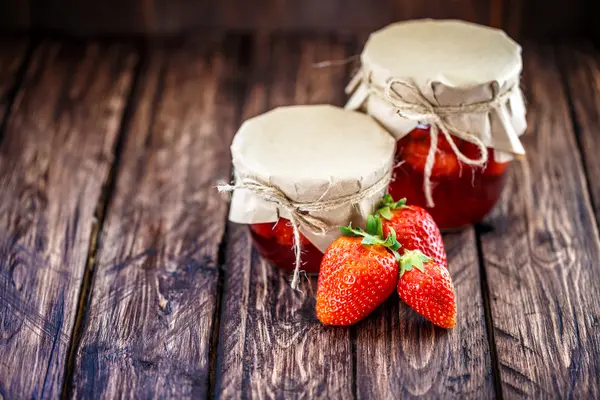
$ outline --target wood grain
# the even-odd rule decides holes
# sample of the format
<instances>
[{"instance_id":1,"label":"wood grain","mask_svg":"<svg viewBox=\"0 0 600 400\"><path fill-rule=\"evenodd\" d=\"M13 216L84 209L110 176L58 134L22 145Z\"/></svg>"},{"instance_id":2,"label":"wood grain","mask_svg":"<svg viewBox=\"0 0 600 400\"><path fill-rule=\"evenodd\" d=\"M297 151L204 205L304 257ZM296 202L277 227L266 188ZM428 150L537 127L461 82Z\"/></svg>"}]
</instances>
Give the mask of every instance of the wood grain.
<instances>
[{"instance_id":1,"label":"wood grain","mask_svg":"<svg viewBox=\"0 0 600 400\"><path fill-rule=\"evenodd\" d=\"M0 126L3 126L5 116L13 99L13 95L18 86L18 73L25 61L27 45L27 40L21 39L6 39L0 39ZM0 139L4 133L0 131Z\"/></svg>"},{"instance_id":2,"label":"wood grain","mask_svg":"<svg viewBox=\"0 0 600 400\"><path fill-rule=\"evenodd\" d=\"M228 179L230 174L229 143L236 128L242 63L239 59L240 41L222 41L204 37L151 50L140 81L140 91L136 95L136 105L122 154L114 195L109 207L99 249L91 302L75 366L74 393L77 398L145 398L184 397L201 398L207 396L210 361L210 344L217 298L219 244L224 233L227 207L213 186L220 179Z\"/></svg>"},{"instance_id":3,"label":"wood grain","mask_svg":"<svg viewBox=\"0 0 600 400\"><path fill-rule=\"evenodd\" d=\"M0 150L0 327L0 398L58 398L61 392L70 337L73 327L82 277L85 269L94 214L113 156L112 152L137 57L130 47L119 45L62 45L46 41L35 51L23 84L16 97Z\"/></svg>"},{"instance_id":4,"label":"wood grain","mask_svg":"<svg viewBox=\"0 0 600 400\"><path fill-rule=\"evenodd\" d=\"M491 367L490 350L487 337L474 228L470 228L458 233L445 234L444 241L448 256L449 268L456 288L458 316L456 328L449 330L437 328L399 301L395 294L371 316L356 326L357 335L356 339L358 398L366 399L423 398L494 398L494 385Z\"/></svg>"},{"instance_id":5,"label":"wood grain","mask_svg":"<svg viewBox=\"0 0 600 400\"><path fill-rule=\"evenodd\" d=\"M315 317L315 301L316 278L303 279L299 293L289 287L290 273L268 265L251 247L251 242L247 227L231 224L229 228L223 294L215 395L221 398L235 398L242 394L255 398L352 398L352 352L349 329L333 329L322 326ZM287 36L274 40L269 56L264 41L257 44L258 59L271 59L271 64L258 66L245 106L244 116L255 115L270 107L294 103L342 103L342 92L347 76L345 67L315 69L313 63L330 59L342 59L347 56L346 44L319 37L308 40Z\"/></svg>"},{"instance_id":6,"label":"wood grain","mask_svg":"<svg viewBox=\"0 0 600 400\"><path fill-rule=\"evenodd\" d=\"M600 221L600 160L598 156L600 152L600 96L600 54L597 48L588 42L564 42L559 45L559 61L567 88L574 122L576 127L576 133L580 147L588 180L592 203L595 211L596 221Z\"/></svg>"},{"instance_id":7,"label":"wood grain","mask_svg":"<svg viewBox=\"0 0 600 400\"><path fill-rule=\"evenodd\" d=\"M548 398L600 398L600 337L597 332L600 323L599 274L600 247L597 226L594 219L564 90L558 83L560 79L552 49L547 46L529 46L524 47L526 89L528 101L528 130L523 140L528 159L512 165L509 181L500 203L488 220L490 231L482 236L482 247L490 291L495 341L498 355L503 394L505 398L529 397Z\"/></svg>"}]
</instances>

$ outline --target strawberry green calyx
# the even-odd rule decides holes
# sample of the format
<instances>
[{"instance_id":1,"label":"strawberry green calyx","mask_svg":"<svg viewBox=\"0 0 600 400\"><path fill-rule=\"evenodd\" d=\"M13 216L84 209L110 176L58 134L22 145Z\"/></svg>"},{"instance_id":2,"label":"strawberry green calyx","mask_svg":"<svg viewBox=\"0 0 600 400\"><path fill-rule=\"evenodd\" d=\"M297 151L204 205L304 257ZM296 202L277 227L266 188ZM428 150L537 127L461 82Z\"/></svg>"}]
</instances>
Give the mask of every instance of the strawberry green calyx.
<instances>
[{"instance_id":1,"label":"strawberry green calyx","mask_svg":"<svg viewBox=\"0 0 600 400\"><path fill-rule=\"evenodd\" d=\"M413 267L418 269L419 271L424 272L424 264L429 262L430 258L424 255L421 251L417 250L405 250L403 255L398 259L400 268L399 270L400 278L406 272L413 270Z\"/></svg>"},{"instance_id":2,"label":"strawberry green calyx","mask_svg":"<svg viewBox=\"0 0 600 400\"><path fill-rule=\"evenodd\" d=\"M375 213L376 216L380 216L388 220L392 219L392 210L398 209L403 207L406 203L406 198L403 198L395 202L390 194L385 194L380 203L378 208Z\"/></svg>"},{"instance_id":3,"label":"strawberry green calyx","mask_svg":"<svg viewBox=\"0 0 600 400\"><path fill-rule=\"evenodd\" d=\"M366 225L367 227L367 232L359 228L355 228L350 225L346 227L340 227L341 232L346 236L357 237L363 237L362 242L363 245L380 245L387 248L393 253L397 260L400 260L401 256L398 252L401 246L396 237L396 233L392 228L386 239L382 239L383 233L381 219L369 214Z\"/></svg>"}]
</instances>

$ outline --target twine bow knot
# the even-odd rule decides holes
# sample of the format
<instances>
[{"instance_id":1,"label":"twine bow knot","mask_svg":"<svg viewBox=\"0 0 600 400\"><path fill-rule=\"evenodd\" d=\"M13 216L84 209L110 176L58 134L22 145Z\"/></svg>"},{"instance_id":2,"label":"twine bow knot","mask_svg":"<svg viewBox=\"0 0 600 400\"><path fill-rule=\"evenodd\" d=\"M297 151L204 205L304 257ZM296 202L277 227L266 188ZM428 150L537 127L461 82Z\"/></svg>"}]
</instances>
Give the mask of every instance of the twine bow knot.
<instances>
[{"instance_id":1,"label":"twine bow knot","mask_svg":"<svg viewBox=\"0 0 600 400\"><path fill-rule=\"evenodd\" d=\"M314 212L332 210L348 204L356 204L362 200L373 196L386 189L391 179L391 168L380 180L365 189L352 194L327 200L319 200L312 202L300 202L290 199L280 188L247 176L238 177L233 185L224 183L217 185L218 192L232 192L239 189L249 190L265 201L269 202L286 211L293 229L295 261L295 267L291 285L293 289L297 288L300 274L301 260L301 240L299 227L302 227L318 235L324 235L337 228L329 224L322 219L310 214Z\"/></svg>"},{"instance_id":2,"label":"twine bow knot","mask_svg":"<svg viewBox=\"0 0 600 400\"><path fill-rule=\"evenodd\" d=\"M376 87L371 83L370 74L365 74L367 88L369 88L369 92L383 99L395 108L397 114L406 119L430 125L430 146L425 164L423 188L428 208L435 206L432 196L431 174L435 160L435 154L437 150L439 132L441 132L459 161L467 165L484 167L488 160L488 153L485 145L480 138L473 134L457 127L449 121L449 117L453 115L476 113L488 113L504 104L512 93L514 87L500 94L495 94L491 100L482 102L455 106L443 106L432 104L420 91L416 86L399 79L391 79L382 90ZM455 136L477 146L480 154L478 158L471 158L462 153L455 143L452 136ZM410 93L413 100L409 101L393 88L399 86Z\"/></svg>"}]
</instances>

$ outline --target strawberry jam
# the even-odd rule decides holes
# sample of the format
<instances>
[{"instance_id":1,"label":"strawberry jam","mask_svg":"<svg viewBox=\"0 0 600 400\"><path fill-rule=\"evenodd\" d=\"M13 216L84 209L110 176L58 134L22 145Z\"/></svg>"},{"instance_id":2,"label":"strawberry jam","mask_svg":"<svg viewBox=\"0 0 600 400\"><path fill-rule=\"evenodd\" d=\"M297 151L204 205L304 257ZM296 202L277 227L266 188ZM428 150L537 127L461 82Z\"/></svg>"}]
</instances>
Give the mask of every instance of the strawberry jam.
<instances>
[{"instance_id":1,"label":"strawberry jam","mask_svg":"<svg viewBox=\"0 0 600 400\"><path fill-rule=\"evenodd\" d=\"M394 179L390 186L390 194L396 199L406 197L410 203L426 208L441 229L455 229L481 221L499 200L505 181L505 173L508 163L499 163L494 161L493 150L488 149L488 161L485 168L463 164L457 158L444 136L440 134L434 164L431 175L432 194L435 207L427 209L423 186L425 165L430 145L429 127L419 127L398 141L396 155L398 165L394 171ZM479 159L479 153L477 146L453 136L455 143L461 152L470 159Z\"/></svg>"},{"instance_id":2,"label":"strawberry jam","mask_svg":"<svg viewBox=\"0 0 600 400\"><path fill-rule=\"evenodd\" d=\"M295 260L293 228L288 220L281 218L276 223L259 223L250 225L250 229L254 245L263 258L273 265L277 266L283 269L293 271L295 267ZM323 254L305 237L301 233L302 261L302 270L308 273L318 273Z\"/></svg>"}]
</instances>

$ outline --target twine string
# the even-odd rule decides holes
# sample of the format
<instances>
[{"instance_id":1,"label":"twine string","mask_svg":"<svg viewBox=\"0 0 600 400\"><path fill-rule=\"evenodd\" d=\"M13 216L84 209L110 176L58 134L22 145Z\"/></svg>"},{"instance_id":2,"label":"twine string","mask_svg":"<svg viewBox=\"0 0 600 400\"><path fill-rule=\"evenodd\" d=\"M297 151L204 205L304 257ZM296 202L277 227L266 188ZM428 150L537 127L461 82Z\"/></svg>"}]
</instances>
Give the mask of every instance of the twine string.
<instances>
[{"instance_id":1,"label":"twine string","mask_svg":"<svg viewBox=\"0 0 600 400\"><path fill-rule=\"evenodd\" d=\"M516 86L500 94L495 94L491 100L469 104L454 106L443 106L432 104L421 92L416 86L399 79L391 79L383 89L371 84L371 73L363 73L363 82L371 94L378 96L395 108L397 114L406 119L430 125L430 145L425 165L423 187L427 207L435 207L432 195L431 175L435 161L435 154L437 150L439 134L441 132L459 161L467 165L484 167L488 160L488 154L486 146L479 137L465 130L459 128L450 122L449 117L453 115L480 113L488 113L504 104L513 92ZM473 144L479 149L479 158L471 158L464 154L455 143L453 136ZM413 100L409 101L393 87L400 86L412 95Z\"/></svg>"},{"instance_id":2,"label":"twine string","mask_svg":"<svg viewBox=\"0 0 600 400\"><path fill-rule=\"evenodd\" d=\"M310 214L314 212L327 212L348 204L355 204L378 193L387 187L391 179L391 168L380 180L367 188L352 194L332 199L309 202L298 202L291 199L278 187L258 180L248 176L242 176L237 178L234 184L223 183L216 186L219 192L231 192L242 189L251 191L265 201L272 203L287 212L293 231L294 240L295 266L291 285L292 289L297 289L300 277L301 259L301 239L300 226L318 235L324 235L337 228L330 225L322 219Z\"/></svg>"}]
</instances>

